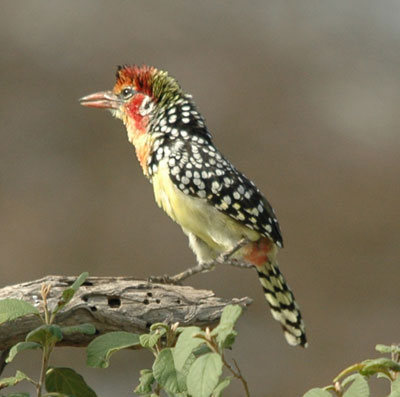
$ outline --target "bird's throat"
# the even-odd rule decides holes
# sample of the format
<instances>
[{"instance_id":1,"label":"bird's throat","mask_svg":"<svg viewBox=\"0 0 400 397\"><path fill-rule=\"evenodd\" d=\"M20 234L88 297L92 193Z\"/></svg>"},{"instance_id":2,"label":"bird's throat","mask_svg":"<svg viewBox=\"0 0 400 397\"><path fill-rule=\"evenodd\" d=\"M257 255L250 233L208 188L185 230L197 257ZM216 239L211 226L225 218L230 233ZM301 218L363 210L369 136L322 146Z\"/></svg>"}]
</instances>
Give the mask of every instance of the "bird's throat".
<instances>
[{"instance_id":1,"label":"bird's throat","mask_svg":"<svg viewBox=\"0 0 400 397\"><path fill-rule=\"evenodd\" d=\"M149 177L147 160L151 151L153 140L151 136L147 131L147 129L142 128L138 128L138 127L133 119L130 123L129 121L126 126L127 130L127 134L129 142L135 147L136 155L141 166L144 174Z\"/></svg>"}]
</instances>

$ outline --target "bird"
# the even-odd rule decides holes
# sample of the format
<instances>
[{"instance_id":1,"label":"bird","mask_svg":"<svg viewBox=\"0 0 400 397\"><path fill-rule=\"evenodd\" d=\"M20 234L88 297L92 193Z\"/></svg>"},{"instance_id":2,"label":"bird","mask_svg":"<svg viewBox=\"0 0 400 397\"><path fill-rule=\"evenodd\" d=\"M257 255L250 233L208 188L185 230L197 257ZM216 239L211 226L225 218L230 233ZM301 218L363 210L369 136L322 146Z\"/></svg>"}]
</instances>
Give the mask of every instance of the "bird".
<instances>
[{"instance_id":1,"label":"bird","mask_svg":"<svg viewBox=\"0 0 400 397\"><path fill-rule=\"evenodd\" d=\"M218 259L230 259L256 269L266 299L269 305L273 318L281 324L288 345L307 347L304 321L294 296L278 266L277 256L279 249L283 247L282 235L274 210L256 185L235 167L215 146L210 133L191 95L183 91L178 81L167 72L152 66L140 65L117 66L116 82L112 90L94 93L80 98L80 104L87 107L107 109L125 125L129 142L134 146L137 158L144 174L153 185L155 201L182 229L189 239L189 245L196 257L198 265L174 279L179 281L197 272L211 270Z\"/></svg>"}]
</instances>

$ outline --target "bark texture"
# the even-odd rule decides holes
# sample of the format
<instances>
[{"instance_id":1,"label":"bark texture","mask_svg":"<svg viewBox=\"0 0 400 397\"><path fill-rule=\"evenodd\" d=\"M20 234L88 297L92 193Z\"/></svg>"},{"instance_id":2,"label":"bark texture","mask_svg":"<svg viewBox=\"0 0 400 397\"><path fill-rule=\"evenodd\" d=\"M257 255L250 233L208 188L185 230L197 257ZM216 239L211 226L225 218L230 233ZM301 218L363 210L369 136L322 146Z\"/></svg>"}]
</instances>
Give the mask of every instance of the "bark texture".
<instances>
[{"instance_id":1,"label":"bark texture","mask_svg":"<svg viewBox=\"0 0 400 397\"><path fill-rule=\"evenodd\" d=\"M220 318L223 308L229 304L238 304L246 308L251 302L250 298L246 298L228 300L217 297L212 291L195 289L189 286L180 286L156 283L125 277L89 277L79 289L71 301L56 317L56 323L62 326L86 323L91 323L96 327L97 335L112 331L121 330L138 333L147 332L151 324L158 322L174 323L178 322L183 325L213 326ZM69 286L75 281L75 277L57 276L48 276L41 279L4 287L0 289L0 299L11 298L21 299L34 304L41 303L40 291L42 284L51 285L51 290L48 300L50 307L54 307L65 288ZM6 350L15 343L24 340L27 333L42 323L36 316L25 316L8 323L0 325L0 351ZM77 334L67 336L57 345L72 346L86 346L96 335L92 336Z\"/></svg>"}]
</instances>

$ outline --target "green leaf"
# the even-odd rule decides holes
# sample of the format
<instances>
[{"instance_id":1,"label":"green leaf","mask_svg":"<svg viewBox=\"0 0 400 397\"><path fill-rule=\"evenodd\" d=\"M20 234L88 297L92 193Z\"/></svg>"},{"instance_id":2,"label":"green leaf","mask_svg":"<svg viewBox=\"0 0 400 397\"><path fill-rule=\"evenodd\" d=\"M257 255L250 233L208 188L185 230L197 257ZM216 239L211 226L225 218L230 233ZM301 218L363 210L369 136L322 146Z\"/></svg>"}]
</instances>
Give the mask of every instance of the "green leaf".
<instances>
[{"instance_id":1,"label":"green leaf","mask_svg":"<svg viewBox=\"0 0 400 397\"><path fill-rule=\"evenodd\" d=\"M70 368L65 368L60 367L56 368L49 368L46 373L45 385L48 392L57 392L72 397L96 397L96 393L89 387L81 375L76 372Z\"/></svg>"},{"instance_id":2,"label":"green leaf","mask_svg":"<svg viewBox=\"0 0 400 397\"><path fill-rule=\"evenodd\" d=\"M188 397L188 394L186 392L178 393L170 393L166 392L167 396L170 397ZM149 397L159 397L159 395L153 394ZM189 397L191 397L190 395Z\"/></svg>"},{"instance_id":3,"label":"green leaf","mask_svg":"<svg viewBox=\"0 0 400 397\"><path fill-rule=\"evenodd\" d=\"M64 336L66 335L77 334L93 335L97 332L95 326L89 323L85 323L83 324L75 325L71 326L67 326L61 327L61 331Z\"/></svg>"},{"instance_id":4,"label":"green leaf","mask_svg":"<svg viewBox=\"0 0 400 397\"><path fill-rule=\"evenodd\" d=\"M344 379L341 383L342 388L344 388L350 384L352 382L357 379L360 375L359 373L354 373L344 378Z\"/></svg>"},{"instance_id":5,"label":"green leaf","mask_svg":"<svg viewBox=\"0 0 400 397\"><path fill-rule=\"evenodd\" d=\"M226 324L230 324L235 325L242 312L242 308L238 305L229 305L224 308L224 309L221 316L220 323L222 325Z\"/></svg>"},{"instance_id":6,"label":"green leaf","mask_svg":"<svg viewBox=\"0 0 400 397\"><path fill-rule=\"evenodd\" d=\"M191 367L187 379L187 386L189 394L198 397L209 397L219 383L219 379L222 373L223 363L219 354L215 353L208 353L196 359L196 360Z\"/></svg>"},{"instance_id":7,"label":"green leaf","mask_svg":"<svg viewBox=\"0 0 400 397\"><path fill-rule=\"evenodd\" d=\"M134 392L140 394L150 394L152 391L152 386L155 380L153 373L153 371L149 369L145 369L140 371L139 385L135 388Z\"/></svg>"},{"instance_id":8,"label":"green leaf","mask_svg":"<svg viewBox=\"0 0 400 397\"><path fill-rule=\"evenodd\" d=\"M391 392L389 396L387 397L400 397L400 377L399 377L391 383Z\"/></svg>"},{"instance_id":9,"label":"green leaf","mask_svg":"<svg viewBox=\"0 0 400 397\"><path fill-rule=\"evenodd\" d=\"M88 272L83 272L83 273L79 275L75 281L71 286L70 288L71 288L76 292L82 285L86 280L88 278L89 274Z\"/></svg>"},{"instance_id":10,"label":"green leaf","mask_svg":"<svg viewBox=\"0 0 400 397\"><path fill-rule=\"evenodd\" d=\"M178 371L182 371L188 359L196 348L205 343L203 339L193 337L193 335L198 334L202 332L199 327L192 326L185 328L183 332L179 336L175 346L172 350L175 366Z\"/></svg>"},{"instance_id":11,"label":"green leaf","mask_svg":"<svg viewBox=\"0 0 400 397\"><path fill-rule=\"evenodd\" d=\"M139 339L140 341L140 345L145 348L151 349L152 348L156 345L158 341L161 337L162 336L161 333L155 332L154 333L144 334L140 335Z\"/></svg>"},{"instance_id":12,"label":"green leaf","mask_svg":"<svg viewBox=\"0 0 400 397\"><path fill-rule=\"evenodd\" d=\"M212 396L215 397L222 397L222 393L224 389L225 389L230 385L232 378L230 377L226 377L220 382L214 390Z\"/></svg>"},{"instance_id":13,"label":"green leaf","mask_svg":"<svg viewBox=\"0 0 400 397\"><path fill-rule=\"evenodd\" d=\"M69 395L62 393L54 392L50 392L52 393L47 393L41 395L44 397L70 397Z\"/></svg>"},{"instance_id":14,"label":"green leaf","mask_svg":"<svg viewBox=\"0 0 400 397\"><path fill-rule=\"evenodd\" d=\"M186 389L185 377L182 372L178 371L175 366L173 354L171 348L165 348L158 355L156 359L153 364L153 371L154 377L161 386L168 392L175 393L179 393L185 391Z\"/></svg>"},{"instance_id":15,"label":"green leaf","mask_svg":"<svg viewBox=\"0 0 400 397\"><path fill-rule=\"evenodd\" d=\"M78 277L72 285L64 290L55 310L54 309L54 314L56 313L64 307L73 297L79 288L85 281L89 275L89 272L85 272L78 276Z\"/></svg>"},{"instance_id":16,"label":"green leaf","mask_svg":"<svg viewBox=\"0 0 400 397\"><path fill-rule=\"evenodd\" d=\"M193 350L193 354L195 357L196 358L201 356L212 351L209 346L204 343Z\"/></svg>"},{"instance_id":17,"label":"green leaf","mask_svg":"<svg viewBox=\"0 0 400 397\"><path fill-rule=\"evenodd\" d=\"M377 372L388 371L386 370L400 371L400 365L392 360L388 358L383 357L383 358L368 360L363 361L362 363L364 366L360 371L361 374L365 376L370 376L376 374Z\"/></svg>"},{"instance_id":18,"label":"green leaf","mask_svg":"<svg viewBox=\"0 0 400 397\"><path fill-rule=\"evenodd\" d=\"M37 349L43 347L41 345L35 342L19 342L10 349L8 356L6 360L6 363L10 363L20 351L31 350Z\"/></svg>"},{"instance_id":19,"label":"green leaf","mask_svg":"<svg viewBox=\"0 0 400 397\"><path fill-rule=\"evenodd\" d=\"M30 394L26 392L18 392L16 393L8 394L5 396L4 394L4 397L30 397ZM3 397L3 395L1 396Z\"/></svg>"},{"instance_id":20,"label":"green leaf","mask_svg":"<svg viewBox=\"0 0 400 397\"><path fill-rule=\"evenodd\" d=\"M386 373L380 372L379 371L376 375L378 379L382 378L387 379L390 383L392 380L392 378Z\"/></svg>"},{"instance_id":21,"label":"green leaf","mask_svg":"<svg viewBox=\"0 0 400 397\"><path fill-rule=\"evenodd\" d=\"M150 326L150 331L153 332L158 331L163 333L163 334L169 330L169 328L168 324L159 322L157 323L155 323Z\"/></svg>"},{"instance_id":22,"label":"green leaf","mask_svg":"<svg viewBox=\"0 0 400 397\"><path fill-rule=\"evenodd\" d=\"M343 397L369 397L370 395L368 383L362 375L357 374L354 378L354 380L344 394Z\"/></svg>"},{"instance_id":23,"label":"green leaf","mask_svg":"<svg viewBox=\"0 0 400 397\"><path fill-rule=\"evenodd\" d=\"M391 386L391 390L394 391L400 391L400 377L397 378L397 379L392 382Z\"/></svg>"},{"instance_id":24,"label":"green leaf","mask_svg":"<svg viewBox=\"0 0 400 397\"><path fill-rule=\"evenodd\" d=\"M33 342L38 343L43 346L54 346L55 344L63 339L61 329L58 325L43 325L35 329L28 334L25 339L26 342Z\"/></svg>"},{"instance_id":25,"label":"green leaf","mask_svg":"<svg viewBox=\"0 0 400 397\"><path fill-rule=\"evenodd\" d=\"M375 348L378 352L383 353L392 353L396 354L400 353L400 345L395 345L387 346L389 345L378 344Z\"/></svg>"},{"instance_id":26,"label":"green leaf","mask_svg":"<svg viewBox=\"0 0 400 397\"><path fill-rule=\"evenodd\" d=\"M0 301L0 324L4 323L8 321L11 321L22 316L32 314L39 315L39 312L37 308L31 304L22 300L14 299L4 299Z\"/></svg>"},{"instance_id":27,"label":"green leaf","mask_svg":"<svg viewBox=\"0 0 400 397\"><path fill-rule=\"evenodd\" d=\"M332 395L327 391L321 388L313 388L303 395L303 397L332 397Z\"/></svg>"},{"instance_id":28,"label":"green leaf","mask_svg":"<svg viewBox=\"0 0 400 397\"><path fill-rule=\"evenodd\" d=\"M109 365L110 356L117 351L131 347L140 345L139 335L123 331L117 331L115 332L111 332L100 336L93 340L87 347L87 364L89 367L102 368L107 368Z\"/></svg>"},{"instance_id":29,"label":"green leaf","mask_svg":"<svg viewBox=\"0 0 400 397\"><path fill-rule=\"evenodd\" d=\"M17 370L15 376L6 378L0 379L0 389L6 388L7 387L14 386L24 380L26 380L30 381L30 379L27 375L22 372L18 370Z\"/></svg>"},{"instance_id":30,"label":"green leaf","mask_svg":"<svg viewBox=\"0 0 400 397\"><path fill-rule=\"evenodd\" d=\"M242 312L242 308L237 305L229 305L224 308L220 321L219 325L213 330L211 334L217 338L218 345L222 348L227 348L231 346L234 342L235 338L237 334L234 330L235 325Z\"/></svg>"}]
</instances>

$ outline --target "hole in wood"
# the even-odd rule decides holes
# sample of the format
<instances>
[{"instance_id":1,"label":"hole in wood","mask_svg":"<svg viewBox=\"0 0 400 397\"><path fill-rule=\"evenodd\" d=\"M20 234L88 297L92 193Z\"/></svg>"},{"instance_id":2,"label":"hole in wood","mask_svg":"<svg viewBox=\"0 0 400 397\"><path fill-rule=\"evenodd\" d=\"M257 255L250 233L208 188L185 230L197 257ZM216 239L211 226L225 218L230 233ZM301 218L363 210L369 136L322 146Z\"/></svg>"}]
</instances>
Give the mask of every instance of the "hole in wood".
<instances>
[{"instance_id":1,"label":"hole in wood","mask_svg":"<svg viewBox=\"0 0 400 397\"><path fill-rule=\"evenodd\" d=\"M156 299L156 303L159 304L160 303L160 299Z\"/></svg>"},{"instance_id":2,"label":"hole in wood","mask_svg":"<svg viewBox=\"0 0 400 397\"><path fill-rule=\"evenodd\" d=\"M90 309L92 312L96 312L97 310L96 306L91 306Z\"/></svg>"},{"instance_id":3,"label":"hole in wood","mask_svg":"<svg viewBox=\"0 0 400 397\"><path fill-rule=\"evenodd\" d=\"M143 300L143 302L145 305L149 304L149 300L147 298Z\"/></svg>"},{"instance_id":4,"label":"hole in wood","mask_svg":"<svg viewBox=\"0 0 400 397\"><path fill-rule=\"evenodd\" d=\"M147 295L148 297L152 297L154 295L150 292L148 292Z\"/></svg>"},{"instance_id":5,"label":"hole in wood","mask_svg":"<svg viewBox=\"0 0 400 397\"><path fill-rule=\"evenodd\" d=\"M86 295L82 296L81 298L84 302L88 302L88 296Z\"/></svg>"},{"instance_id":6,"label":"hole in wood","mask_svg":"<svg viewBox=\"0 0 400 397\"><path fill-rule=\"evenodd\" d=\"M120 298L116 297L108 297L108 305L112 308L116 308L120 307L121 303Z\"/></svg>"}]
</instances>

